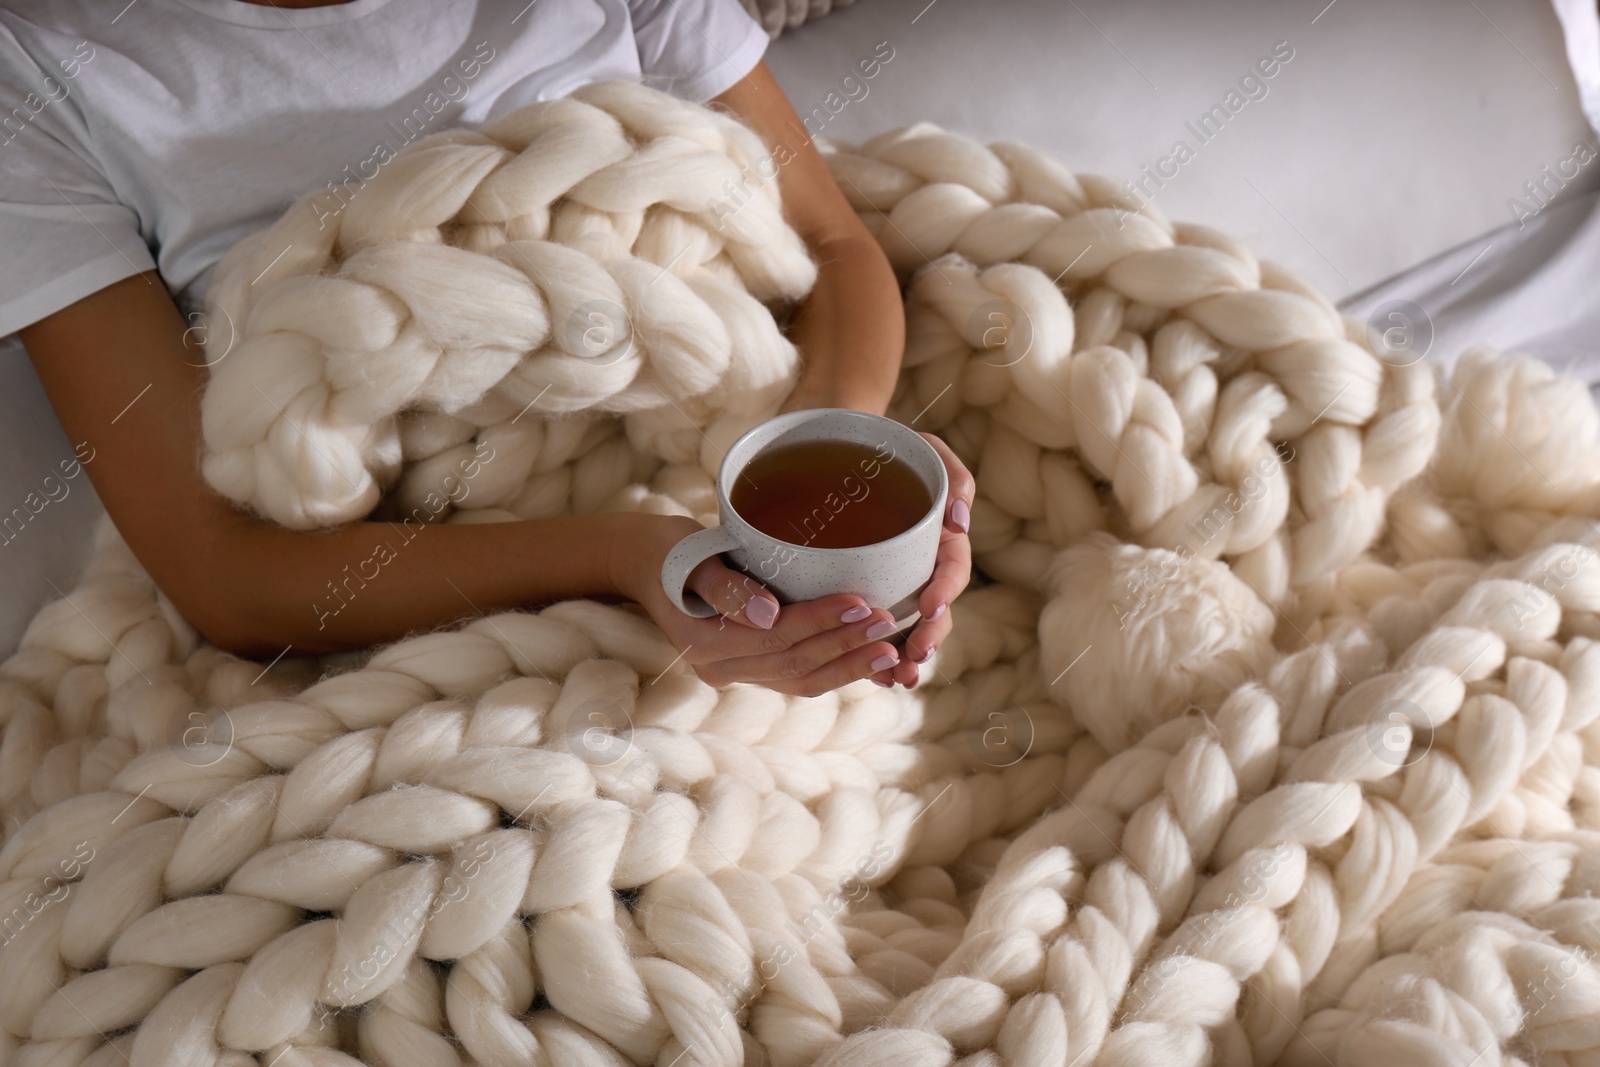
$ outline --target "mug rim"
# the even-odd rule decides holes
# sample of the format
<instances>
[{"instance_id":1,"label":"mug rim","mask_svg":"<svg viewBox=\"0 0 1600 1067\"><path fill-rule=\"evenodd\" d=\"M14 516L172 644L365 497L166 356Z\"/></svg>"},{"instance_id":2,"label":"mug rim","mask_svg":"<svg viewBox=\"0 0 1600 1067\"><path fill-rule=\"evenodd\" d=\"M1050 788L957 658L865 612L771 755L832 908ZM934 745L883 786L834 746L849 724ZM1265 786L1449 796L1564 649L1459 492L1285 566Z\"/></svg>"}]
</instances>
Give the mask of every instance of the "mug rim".
<instances>
[{"instance_id":1,"label":"mug rim","mask_svg":"<svg viewBox=\"0 0 1600 1067\"><path fill-rule=\"evenodd\" d=\"M797 552L821 555L844 552L856 552L886 548L920 533L931 523L942 522L943 503L948 499L948 472L940 455L918 432L890 417L848 408L819 407L787 412L762 421L743 432L728 446L719 465L715 484L719 507L724 523L736 523L741 529ZM937 475L937 483L932 494L934 503L916 522L892 537L858 546L834 548L797 544L767 533L755 527L734 508L725 484L728 466L734 454L751 436L779 421L790 420L795 424L803 424L809 417L832 414L889 424L903 431L931 456Z\"/></svg>"}]
</instances>

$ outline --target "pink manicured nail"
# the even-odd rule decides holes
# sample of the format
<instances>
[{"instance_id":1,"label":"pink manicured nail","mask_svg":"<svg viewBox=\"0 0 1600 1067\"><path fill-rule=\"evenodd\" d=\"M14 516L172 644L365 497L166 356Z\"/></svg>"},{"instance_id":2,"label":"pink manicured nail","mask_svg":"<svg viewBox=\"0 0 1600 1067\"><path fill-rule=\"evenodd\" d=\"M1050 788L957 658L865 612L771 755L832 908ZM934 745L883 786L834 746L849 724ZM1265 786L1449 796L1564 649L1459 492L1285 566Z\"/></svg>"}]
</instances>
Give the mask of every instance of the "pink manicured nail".
<instances>
[{"instance_id":1,"label":"pink manicured nail","mask_svg":"<svg viewBox=\"0 0 1600 1067\"><path fill-rule=\"evenodd\" d=\"M914 661L920 664L925 663L931 658L937 646L929 646L920 657L914 657Z\"/></svg>"},{"instance_id":2,"label":"pink manicured nail","mask_svg":"<svg viewBox=\"0 0 1600 1067\"><path fill-rule=\"evenodd\" d=\"M884 654L873 661L870 665L870 669L875 672L887 669L896 665L899 661L898 655L892 654Z\"/></svg>"},{"instance_id":3,"label":"pink manicured nail","mask_svg":"<svg viewBox=\"0 0 1600 1067\"><path fill-rule=\"evenodd\" d=\"M878 640L895 632L897 626L894 620L881 620L866 631L867 640Z\"/></svg>"},{"instance_id":4,"label":"pink manicured nail","mask_svg":"<svg viewBox=\"0 0 1600 1067\"><path fill-rule=\"evenodd\" d=\"M893 688L893 682L884 682L874 678L869 679L873 684L883 688Z\"/></svg>"},{"instance_id":5,"label":"pink manicured nail","mask_svg":"<svg viewBox=\"0 0 1600 1067\"><path fill-rule=\"evenodd\" d=\"M767 597L753 597L746 602L745 611L746 618L754 625L763 629L769 628L773 625L779 610L776 602Z\"/></svg>"},{"instance_id":6,"label":"pink manicured nail","mask_svg":"<svg viewBox=\"0 0 1600 1067\"><path fill-rule=\"evenodd\" d=\"M947 603L941 603L925 618L929 621L937 620L946 611Z\"/></svg>"},{"instance_id":7,"label":"pink manicured nail","mask_svg":"<svg viewBox=\"0 0 1600 1067\"><path fill-rule=\"evenodd\" d=\"M848 608L840 617L843 623L852 623L860 621L870 616L872 610L870 606L863 604Z\"/></svg>"},{"instance_id":8,"label":"pink manicured nail","mask_svg":"<svg viewBox=\"0 0 1600 1067\"><path fill-rule=\"evenodd\" d=\"M970 509L964 500L958 498L951 506L951 519L961 533L967 533L970 523Z\"/></svg>"}]
</instances>

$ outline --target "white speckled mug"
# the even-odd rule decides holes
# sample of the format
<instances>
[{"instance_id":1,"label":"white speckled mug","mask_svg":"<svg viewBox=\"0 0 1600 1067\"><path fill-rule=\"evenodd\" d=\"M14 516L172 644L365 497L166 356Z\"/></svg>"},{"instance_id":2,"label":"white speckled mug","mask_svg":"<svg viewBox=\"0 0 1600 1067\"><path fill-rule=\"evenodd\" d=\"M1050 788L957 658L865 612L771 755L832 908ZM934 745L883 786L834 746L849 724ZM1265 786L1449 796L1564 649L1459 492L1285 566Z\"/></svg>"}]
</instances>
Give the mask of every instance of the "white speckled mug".
<instances>
[{"instance_id":1,"label":"white speckled mug","mask_svg":"<svg viewBox=\"0 0 1600 1067\"><path fill-rule=\"evenodd\" d=\"M873 606L887 609L903 630L919 619L915 600L934 570L948 490L948 476L941 457L919 434L892 419L848 409L822 408L786 413L755 426L738 438L723 457L716 481L721 524L685 536L669 553L662 566L662 584L670 599L685 613L699 618L717 614L714 608L684 586L691 571L706 558L725 552L728 564L754 578L786 604L838 593L856 593ZM820 548L785 541L759 531L736 512L730 502L731 489L741 471L758 454L771 447L819 440L843 440L859 443L906 462L934 498L928 511L902 533L872 544L848 548ZM818 504L826 519L830 506ZM855 499L841 492L841 501Z\"/></svg>"}]
</instances>

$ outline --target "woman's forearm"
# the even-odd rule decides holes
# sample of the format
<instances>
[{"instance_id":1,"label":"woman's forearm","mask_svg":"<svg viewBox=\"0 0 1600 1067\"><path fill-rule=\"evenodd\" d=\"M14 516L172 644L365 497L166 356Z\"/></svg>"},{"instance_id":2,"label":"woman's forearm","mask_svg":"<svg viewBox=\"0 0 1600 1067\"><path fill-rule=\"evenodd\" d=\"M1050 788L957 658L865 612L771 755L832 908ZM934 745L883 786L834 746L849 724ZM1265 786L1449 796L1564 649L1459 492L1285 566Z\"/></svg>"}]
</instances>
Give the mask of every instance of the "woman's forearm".
<instances>
[{"instance_id":1,"label":"woman's forearm","mask_svg":"<svg viewBox=\"0 0 1600 1067\"><path fill-rule=\"evenodd\" d=\"M786 410L815 406L847 407L883 414L894 392L904 348L904 314L898 283L879 246L863 231L862 236L833 240L817 248L819 271L817 281L791 325L790 336L803 353L800 381L784 406Z\"/></svg>"},{"instance_id":2,"label":"woman's forearm","mask_svg":"<svg viewBox=\"0 0 1600 1067\"><path fill-rule=\"evenodd\" d=\"M763 61L716 99L757 130L772 151L786 216L820 263L818 278L791 326L790 335L802 351L802 375L783 410L822 406L850 407L882 414L892 397L904 351L904 313L898 282L885 255L838 186L805 127Z\"/></svg>"},{"instance_id":3,"label":"woman's forearm","mask_svg":"<svg viewBox=\"0 0 1600 1067\"><path fill-rule=\"evenodd\" d=\"M271 659L290 648L297 655L355 649L477 614L577 597L631 596L620 576L636 587L649 575L628 556L647 534L671 533L668 517L617 513L498 523L358 522L320 532L294 531L238 510L201 479L197 458L203 451L198 400L209 375L204 352L189 347L194 338L154 271L113 284L23 330L23 339L71 442L83 442L83 468L133 554L178 610L207 638L229 651Z\"/></svg>"},{"instance_id":4,"label":"woman's forearm","mask_svg":"<svg viewBox=\"0 0 1600 1067\"><path fill-rule=\"evenodd\" d=\"M361 522L325 532L305 533L242 517L216 563L219 602L228 608L212 640L241 654L272 657L291 645L296 655L360 648L473 615L580 597L620 598L617 559L639 543L641 515L599 514L505 523L464 524ZM862 235L829 240L815 248L820 267L816 284L797 314L789 334L802 352L802 377L784 407L835 406L884 413L892 396L904 347L904 319L899 286L880 248L863 229Z\"/></svg>"},{"instance_id":5,"label":"woman's forearm","mask_svg":"<svg viewBox=\"0 0 1600 1067\"><path fill-rule=\"evenodd\" d=\"M343 651L395 640L413 631L434 628L462 618L573 598L618 596L615 559L641 515L606 513L512 522L479 523L361 522L322 532L296 531L245 517L223 534L223 543L209 557L213 587L205 597L208 618L196 621L214 642L240 655L270 659L291 648L294 655Z\"/></svg>"}]
</instances>

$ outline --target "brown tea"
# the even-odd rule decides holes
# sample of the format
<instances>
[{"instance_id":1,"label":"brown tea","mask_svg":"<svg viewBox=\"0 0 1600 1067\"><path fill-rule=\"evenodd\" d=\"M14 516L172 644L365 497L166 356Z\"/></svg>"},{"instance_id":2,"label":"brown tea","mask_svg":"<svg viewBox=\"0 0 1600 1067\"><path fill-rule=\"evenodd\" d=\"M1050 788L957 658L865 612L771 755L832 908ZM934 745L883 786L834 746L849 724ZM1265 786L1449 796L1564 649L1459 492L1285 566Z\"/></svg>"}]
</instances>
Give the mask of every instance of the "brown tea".
<instances>
[{"instance_id":1,"label":"brown tea","mask_svg":"<svg viewBox=\"0 0 1600 1067\"><path fill-rule=\"evenodd\" d=\"M887 444L873 446L845 440L815 440L775 446L757 454L735 478L729 501L740 516L764 534L792 544L820 548L851 548L877 543L906 531L930 510L933 495L914 469Z\"/></svg>"}]
</instances>

